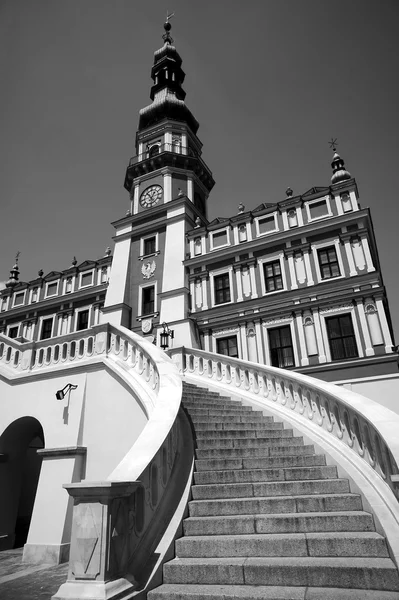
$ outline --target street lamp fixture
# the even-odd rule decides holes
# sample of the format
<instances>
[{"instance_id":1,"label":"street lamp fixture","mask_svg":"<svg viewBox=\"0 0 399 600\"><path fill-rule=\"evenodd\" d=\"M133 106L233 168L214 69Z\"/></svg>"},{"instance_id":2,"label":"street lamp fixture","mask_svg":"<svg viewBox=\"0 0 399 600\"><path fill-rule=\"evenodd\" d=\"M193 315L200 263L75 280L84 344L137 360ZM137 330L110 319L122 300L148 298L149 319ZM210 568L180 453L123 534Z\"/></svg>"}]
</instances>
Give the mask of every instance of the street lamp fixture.
<instances>
[{"instance_id":1,"label":"street lamp fixture","mask_svg":"<svg viewBox=\"0 0 399 600\"><path fill-rule=\"evenodd\" d=\"M56 399L59 400L63 400L66 394L71 390L73 390L77 388L79 386L69 383L65 385L63 389L57 391L56 394Z\"/></svg>"},{"instance_id":2,"label":"street lamp fixture","mask_svg":"<svg viewBox=\"0 0 399 600\"><path fill-rule=\"evenodd\" d=\"M164 322L162 324L162 328L163 328L160 334L160 345L163 350L166 350L169 346L169 338L174 340L174 331L169 329L168 323Z\"/></svg>"}]
</instances>

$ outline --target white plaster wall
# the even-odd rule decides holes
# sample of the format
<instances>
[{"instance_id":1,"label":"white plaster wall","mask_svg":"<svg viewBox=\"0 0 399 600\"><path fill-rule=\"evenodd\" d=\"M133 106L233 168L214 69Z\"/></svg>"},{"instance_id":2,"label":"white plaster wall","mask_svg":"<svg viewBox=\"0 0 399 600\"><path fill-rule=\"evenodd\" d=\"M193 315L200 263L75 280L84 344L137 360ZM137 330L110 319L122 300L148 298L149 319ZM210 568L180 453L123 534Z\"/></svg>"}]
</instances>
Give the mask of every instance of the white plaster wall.
<instances>
[{"instance_id":1,"label":"white plaster wall","mask_svg":"<svg viewBox=\"0 0 399 600\"><path fill-rule=\"evenodd\" d=\"M185 224L183 220L178 222L172 223L167 225L166 234L164 268L162 287L163 292L181 288L185 285L183 260L185 255Z\"/></svg>"},{"instance_id":2,"label":"white plaster wall","mask_svg":"<svg viewBox=\"0 0 399 600\"><path fill-rule=\"evenodd\" d=\"M87 446L86 480L99 480L107 477L129 450L143 429L147 419L142 409L129 390L110 374L104 370L88 373L87 380L86 402L84 409L83 446Z\"/></svg>"},{"instance_id":3,"label":"white plaster wall","mask_svg":"<svg viewBox=\"0 0 399 600\"><path fill-rule=\"evenodd\" d=\"M365 396L393 411L399 414L399 375L393 375L370 378L363 380L339 382L335 382L336 384L344 387L352 391Z\"/></svg>"}]
</instances>

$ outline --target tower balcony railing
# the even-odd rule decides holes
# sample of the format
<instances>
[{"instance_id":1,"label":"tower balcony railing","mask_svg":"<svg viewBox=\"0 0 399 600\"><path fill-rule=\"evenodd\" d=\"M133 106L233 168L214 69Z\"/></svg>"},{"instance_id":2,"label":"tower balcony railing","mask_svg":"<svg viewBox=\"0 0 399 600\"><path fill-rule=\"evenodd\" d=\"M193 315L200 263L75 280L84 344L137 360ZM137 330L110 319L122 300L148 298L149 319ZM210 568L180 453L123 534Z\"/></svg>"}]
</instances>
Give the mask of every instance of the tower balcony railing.
<instances>
[{"instance_id":1,"label":"tower balcony railing","mask_svg":"<svg viewBox=\"0 0 399 600\"><path fill-rule=\"evenodd\" d=\"M129 162L129 167L148 159L154 158L165 152L172 153L178 155L188 156L202 160L199 154L191 148L187 146L183 146L171 143L166 143L153 146L149 149L131 158Z\"/></svg>"}]
</instances>

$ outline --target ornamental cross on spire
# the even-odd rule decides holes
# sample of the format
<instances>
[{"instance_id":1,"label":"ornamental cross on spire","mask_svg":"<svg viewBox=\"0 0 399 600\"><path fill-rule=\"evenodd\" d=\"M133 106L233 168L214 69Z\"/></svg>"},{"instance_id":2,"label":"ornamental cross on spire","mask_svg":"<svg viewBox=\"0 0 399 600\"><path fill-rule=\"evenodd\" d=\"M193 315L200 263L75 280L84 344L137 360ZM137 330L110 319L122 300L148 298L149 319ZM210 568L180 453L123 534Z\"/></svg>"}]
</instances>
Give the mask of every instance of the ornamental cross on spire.
<instances>
[{"instance_id":1,"label":"ornamental cross on spire","mask_svg":"<svg viewBox=\"0 0 399 600\"><path fill-rule=\"evenodd\" d=\"M170 22L169 21L175 14L174 12L169 14L167 9L166 14L167 12L166 22Z\"/></svg>"},{"instance_id":2,"label":"ornamental cross on spire","mask_svg":"<svg viewBox=\"0 0 399 600\"><path fill-rule=\"evenodd\" d=\"M337 142L337 138L331 138L331 141L329 143L331 149L335 152L336 152L336 146L338 145Z\"/></svg>"},{"instance_id":3,"label":"ornamental cross on spire","mask_svg":"<svg viewBox=\"0 0 399 600\"><path fill-rule=\"evenodd\" d=\"M164 26L165 32L162 37L165 43L172 44L173 40L170 34L171 27L170 20L174 15L174 13L169 13L167 9L167 13L166 20Z\"/></svg>"},{"instance_id":4,"label":"ornamental cross on spire","mask_svg":"<svg viewBox=\"0 0 399 600\"><path fill-rule=\"evenodd\" d=\"M18 260L21 253L19 252L21 251L17 251L15 259L16 263L17 264L18 264Z\"/></svg>"}]
</instances>

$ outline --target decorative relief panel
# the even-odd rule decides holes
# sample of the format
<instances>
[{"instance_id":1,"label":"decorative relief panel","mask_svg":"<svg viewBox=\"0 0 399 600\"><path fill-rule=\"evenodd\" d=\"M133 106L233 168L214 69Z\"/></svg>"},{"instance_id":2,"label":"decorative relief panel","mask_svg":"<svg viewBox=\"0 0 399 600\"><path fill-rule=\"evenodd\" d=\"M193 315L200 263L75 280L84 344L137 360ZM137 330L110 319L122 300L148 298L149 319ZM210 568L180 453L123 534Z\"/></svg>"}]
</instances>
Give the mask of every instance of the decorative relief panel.
<instances>
[{"instance_id":1,"label":"decorative relief panel","mask_svg":"<svg viewBox=\"0 0 399 600\"><path fill-rule=\"evenodd\" d=\"M287 318L282 318L270 319L266 321L262 321L262 325L263 327L267 327L271 325L287 324L293 322L293 317L285 317Z\"/></svg>"},{"instance_id":2,"label":"decorative relief panel","mask_svg":"<svg viewBox=\"0 0 399 600\"><path fill-rule=\"evenodd\" d=\"M213 337L218 337L224 335L237 333L239 332L239 328L237 327L235 328L229 328L229 329L213 331L212 334Z\"/></svg>"},{"instance_id":3,"label":"decorative relief panel","mask_svg":"<svg viewBox=\"0 0 399 600\"><path fill-rule=\"evenodd\" d=\"M342 304L344 305L339 305L325 309L320 309L320 314L326 314L339 312L344 311L350 311L354 308L352 304Z\"/></svg>"},{"instance_id":4,"label":"decorative relief panel","mask_svg":"<svg viewBox=\"0 0 399 600\"><path fill-rule=\"evenodd\" d=\"M202 283L200 279L196 279L195 284L195 304L197 308L201 307L203 302L202 301Z\"/></svg>"},{"instance_id":5,"label":"decorative relief panel","mask_svg":"<svg viewBox=\"0 0 399 600\"><path fill-rule=\"evenodd\" d=\"M306 273L304 261L303 254L302 252L298 252L294 254L294 262L296 275L298 282L302 284L306 282Z\"/></svg>"},{"instance_id":6,"label":"decorative relief panel","mask_svg":"<svg viewBox=\"0 0 399 600\"><path fill-rule=\"evenodd\" d=\"M143 279L148 279L152 277L153 276L156 269L156 264L154 260L152 261L150 263L150 261L143 263L141 270L143 277Z\"/></svg>"},{"instance_id":7,"label":"decorative relief panel","mask_svg":"<svg viewBox=\"0 0 399 600\"><path fill-rule=\"evenodd\" d=\"M250 276L248 267L243 267L242 272L242 282L243 292L244 296L249 297L251 293L251 291Z\"/></svg>"},{"instance_id":8,"label":"decorative relief panel","mask_svg":"<svg viewBox=\"0 0 399 600\"><path fill-rule=\"evenodd\" d=\"M356 267L361 271L365 269L366 267L366 262L363 249L361 242L359 238L353 238L351 242L352 249Z\"/></svg>"}]
</instances>

